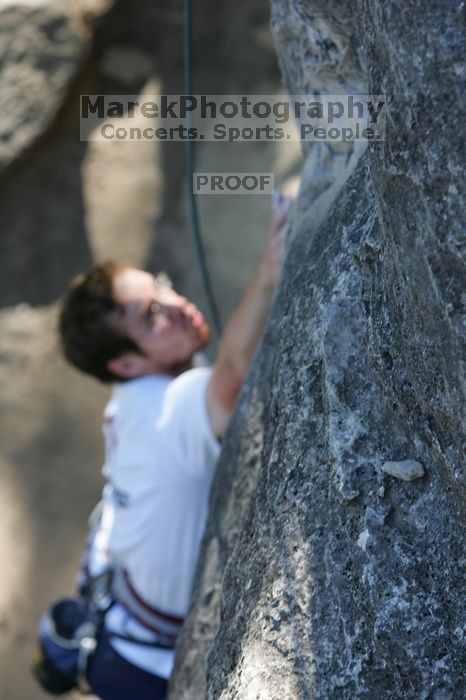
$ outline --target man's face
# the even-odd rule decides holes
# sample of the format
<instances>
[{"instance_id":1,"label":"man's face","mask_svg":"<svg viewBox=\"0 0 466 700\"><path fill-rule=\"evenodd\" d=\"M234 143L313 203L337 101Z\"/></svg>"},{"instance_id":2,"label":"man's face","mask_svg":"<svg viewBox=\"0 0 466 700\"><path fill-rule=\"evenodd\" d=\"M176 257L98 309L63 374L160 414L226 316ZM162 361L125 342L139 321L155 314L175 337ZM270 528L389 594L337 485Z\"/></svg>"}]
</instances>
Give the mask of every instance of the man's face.
<instances>
[{"instance_id":1,"label":"man's face","mask_svg":"<svg viewBox=\"0 0 466 700\"><path fill-rule=\"evenodd\" d=\"M113 297L119 308L109 314L108 321L114 328L134 341L142 353L127 353L109 362L109 368L121 378L130 378L157 373L176 374L189 367L193 354L205 346L210 339L210 330L201 312L191 303L167 286L162 286L148 273L132 268L124 268L116 274L113 280Z\"/></svg>"}]
</instances>

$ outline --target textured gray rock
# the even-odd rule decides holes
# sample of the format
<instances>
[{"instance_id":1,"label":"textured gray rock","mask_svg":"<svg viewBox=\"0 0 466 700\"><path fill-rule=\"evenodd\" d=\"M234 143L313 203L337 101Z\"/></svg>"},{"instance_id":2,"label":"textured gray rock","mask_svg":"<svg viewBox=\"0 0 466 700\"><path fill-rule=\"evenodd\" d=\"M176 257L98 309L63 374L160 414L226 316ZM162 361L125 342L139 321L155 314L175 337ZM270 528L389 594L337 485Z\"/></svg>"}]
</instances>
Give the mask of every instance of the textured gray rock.
<instances>
[{"instance_id":1,"label":"textured gray rock","mask_svg":"<svg viewBox=\"0 0 466 700\"><path fill-rule=\"evenodd\" d=\"M333 163L338 154L308 148L299 200L293 218L293 235L271 319L229 430L211 497L211 508L191 610L181 639L171 689L171 699L384 698L455 700L465 697L465 495L464 491L465 339L464 182L465 144L457 132L464 121L464 2L376 0L372 3L276 1L273 7L273 25L287 89L293 93L364 91L364 79L371 94L388 94L387 141L351 155L346 171ZM410 483L390 477L381 468L385 462L401 462L408 457L423 465L426 475ZM327 187L319 179L319 160L330 175Z\"/></svg>"},{"instance_id":2,"label":"textured gray rock","mask_svg":"<svg viewBox=\"0 0 466 700\"><path fill-rule=\"evenodd\" d=\"M85 228L85 212L82 198L81 165L87 144L79 141L79 92L89 92L89 58L95 46L97 30L111 8L112 0L77 0L65 3L58 0L1 0L0 5L0 194L0 303L2 307L25 301L35 304L48 303L60 295L71 277L90 264L91 254Z\"/></svg>"},{"instance_id":3,"label":"textured gray rock","mask_svg":"<svg viewBox=\"0 0 466 700\"><path fill-rule=\"evenodd\" d=\"M0 171L15 159L44 132L56 115L63 102L64 96L82 61L85 45L79 33L76 19L71 17L63 3L53 2L30 2L18 0L0 3L0 100L2 107L0 118Z\"/></svg>"}]
</instances>

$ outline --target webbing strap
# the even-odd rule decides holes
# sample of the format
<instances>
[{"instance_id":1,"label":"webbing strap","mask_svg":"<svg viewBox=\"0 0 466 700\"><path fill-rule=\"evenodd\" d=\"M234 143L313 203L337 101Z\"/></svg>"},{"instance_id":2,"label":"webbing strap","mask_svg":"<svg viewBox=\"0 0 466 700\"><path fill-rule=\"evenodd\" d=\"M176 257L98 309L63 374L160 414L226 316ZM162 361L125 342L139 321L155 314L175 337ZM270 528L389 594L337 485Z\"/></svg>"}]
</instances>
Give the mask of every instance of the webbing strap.
<instances>
[{"instance_id":1,"label":"webbing strap","mask_svg":"<svg viewBox=\"0 0 466 700\"><path fill-rule=\"evenodd\" d=\"M150 605L139 595L132 584L127 571L123 568L116 565L113 571L112 588L113 595L117 602L124 606L134 617L138 621L154 633L155 633L163 645L174 646L182 626L184 620L180 617L169 614Z\"/></svg>"}]
</instances>

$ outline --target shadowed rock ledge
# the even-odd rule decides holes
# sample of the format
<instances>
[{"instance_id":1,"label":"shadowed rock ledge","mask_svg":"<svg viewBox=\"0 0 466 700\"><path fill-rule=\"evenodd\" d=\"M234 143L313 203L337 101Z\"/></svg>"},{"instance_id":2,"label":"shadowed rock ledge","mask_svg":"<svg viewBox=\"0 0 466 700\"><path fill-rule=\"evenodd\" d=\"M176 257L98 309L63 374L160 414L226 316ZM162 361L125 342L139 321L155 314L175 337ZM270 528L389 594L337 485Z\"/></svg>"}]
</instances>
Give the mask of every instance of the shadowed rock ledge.
<instances>
[{"instance_id":1,"label":"shadowed rock ledge","mask_svg":"<svg viewBox=\"0 0 466 700\"><path fill-rule=\"evenodd\" d=\"M306 2L275 0L271 21L283 76L289 93L368 93L388 95L387 141L346 152L323 145L308 147L284 273L270 321L229 430L211 496L210 514L190 613L180 642L170 696L173 700L200 699L387 698L451 700L463 698L465 683L465 596L464 398L464 184L465 142L459 131L465 119L464 3L440 1ZM385 464L416 460L412 482L387 473L407 474Z\"/></svg>"}]
</instances>

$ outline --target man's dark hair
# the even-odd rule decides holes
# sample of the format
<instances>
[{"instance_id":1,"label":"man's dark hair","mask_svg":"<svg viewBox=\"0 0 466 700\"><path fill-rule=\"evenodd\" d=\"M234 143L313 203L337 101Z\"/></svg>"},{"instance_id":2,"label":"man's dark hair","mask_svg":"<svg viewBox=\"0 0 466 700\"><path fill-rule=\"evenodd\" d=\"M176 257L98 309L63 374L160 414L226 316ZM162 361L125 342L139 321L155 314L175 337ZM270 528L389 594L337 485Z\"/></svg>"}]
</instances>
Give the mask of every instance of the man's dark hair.
<instances>
[{"instance_id":1,"label":"man's dark hair","mask_svg":"<svg viewBox=\"0 0 466 700\"><path fill-rule=\"evenodd\" d=\"M112 284L115 274L124 268L113 261L107 261L93 266L90 271L75 278L64 298L59 319L59 332L64 355L69 362L82 371L93 376L106 383L124 380L109 370L106 366L110 360L126 352L141 352L136 344L129 338L122 335L108 323L107 317L110 312L116 310L118 306L113 297Z\"/></svg>"}]
</instances>

